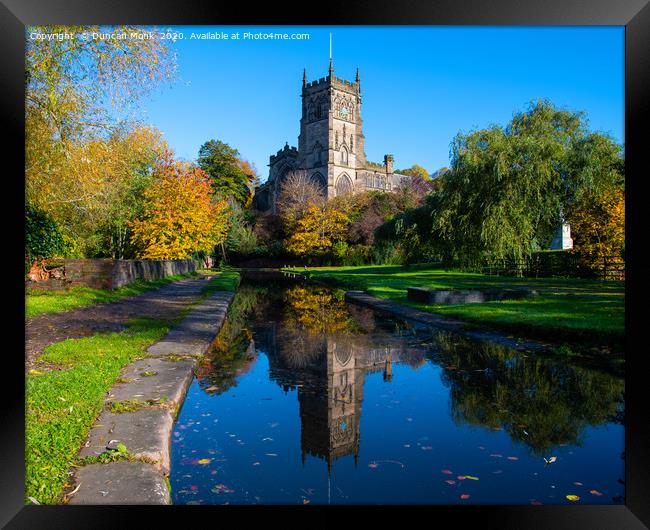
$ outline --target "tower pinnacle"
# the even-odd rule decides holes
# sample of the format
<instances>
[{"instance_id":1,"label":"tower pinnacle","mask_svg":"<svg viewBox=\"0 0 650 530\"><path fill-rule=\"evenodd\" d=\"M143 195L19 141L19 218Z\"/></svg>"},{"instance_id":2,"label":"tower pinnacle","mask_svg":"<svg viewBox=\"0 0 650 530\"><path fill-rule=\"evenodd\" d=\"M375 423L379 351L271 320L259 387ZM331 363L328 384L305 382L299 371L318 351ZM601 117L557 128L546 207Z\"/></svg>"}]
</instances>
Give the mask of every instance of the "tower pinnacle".
<instances>
[{"instance_id":1,"label":"tower pinnacle","mask_svg":"<svg viewBox=\"0 0 650 530\"><path fill-rule=\"evenodd\" d=\"M332 33L330 33L330 49L329 68L329 75L332 76L334 71L333 67L332 48Z\"/></svg>"},{"instance_id":2,"label":"tower pinnacle","mask_svg":"<svg viewBox=\"0 0 650 530\"><path fill-rule=\"evenodd\" d=\"M308 81L306 80L308 79L307 76L306 68L305 66L303 73L303 87L306 87Z\"/></svg>"}]
</instances>

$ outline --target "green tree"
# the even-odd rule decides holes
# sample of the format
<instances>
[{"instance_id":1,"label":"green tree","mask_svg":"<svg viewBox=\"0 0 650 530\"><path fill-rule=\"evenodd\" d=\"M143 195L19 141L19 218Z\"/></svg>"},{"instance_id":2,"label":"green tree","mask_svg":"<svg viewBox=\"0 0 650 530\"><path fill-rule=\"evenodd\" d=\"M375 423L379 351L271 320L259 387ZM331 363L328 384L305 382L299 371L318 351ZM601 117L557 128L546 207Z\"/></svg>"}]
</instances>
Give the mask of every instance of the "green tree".
<instances>
[{"instance_id":1,"label":"green tree","mask_svg":"<svg viewBox=\"0 0 650 530\"><path fill-rule=\"evenodd\" d=\"M33 261L62 255L65 251L65 245L64 240L59 228L51 217L41 210L28 203L25 208L25 266L27 271Z\"/></svg>"},{"instance_id":2,"label":"green tree","mask_svg":"<svg viewBox=\"0 0 650 530\"><path fill-rule=\"evenodd\" d=\"M251 203L253 185L256 179L256 174L250 165L241 159L238 150L221 141L211 139L202 145L199 151L198 162L199 167L208 174L211 180L213 193L223 198L231 197L242 206L247 206Z\"/></svg>"},{"instance_id":3,"label":"green tree","mask_svg":"<svg viewBox=\"0 0 650 530\"><path fill-rule=\"evenodd\" d=\"M498 126L455 136L451 147L452 167L446 174L433 215L433 238L439 238L453 250L453 254L465 265L478 264L486 260L519 259L530 254L536 247L549 245L561 215L577 203L581 194L590 190L605 189L622 180L620 150L612 140L601 134L589 134L583 113L558 110L548 101L538 101L523 112L516 114L510 124L504 128Z\"/></svg>"}]
</instances>

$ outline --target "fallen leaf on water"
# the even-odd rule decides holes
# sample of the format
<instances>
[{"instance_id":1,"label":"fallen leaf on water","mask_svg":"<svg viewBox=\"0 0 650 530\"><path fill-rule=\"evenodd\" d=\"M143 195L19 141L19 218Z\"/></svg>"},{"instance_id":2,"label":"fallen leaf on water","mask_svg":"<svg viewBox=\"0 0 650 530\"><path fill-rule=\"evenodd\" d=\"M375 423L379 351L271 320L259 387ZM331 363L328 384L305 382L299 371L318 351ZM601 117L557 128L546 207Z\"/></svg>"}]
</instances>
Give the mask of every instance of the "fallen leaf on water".
<instances>
[{"instance_id":1,"label":"fallen leaf on water","mask_svg":"<svg viewBox=\"0 0 650 530\"><path fill-rule=\"evenodd\" d=\"M545 464L552 464L556 462L557 461L557 457L555 456L553 456L548 459L544 458Z\"/></svg>"},{"instance_id":2,"label":"fallen leaf on water","mask_svg":"<svg viewBox=\"0 0 650 530\"><path fill-rule=\"evenodd\" d=\"M566 498L571 501L575 501L573 502L580 500L580 498L578 495L570 494L565 496L567 497Z\"/></svg>"},{"instance_id":3,"label":"fallen leaf on water","mask_svg":"<svg viewBox=\"0 0 650 530\"><path fill-rule=\"evenodd\" d=\"M470 495L468 494L461 494L459 499L466 500L470 498Z\"/></svg>"},{"instance_id":4,"label":"fallen leaf on water","mask_svg":"<svg viewBox=\"0 0 650 530\"><path fill-rule=\"evenodd\" d=\"M198 486L194 485L191 485L190 488L192 491L196 491L198 490Z\"/></svg>"},{"instance_id":5,"label":"fallen leaf on water","mask_svg":"<svg viewBox=\"0 0 650 530\"><path fill-rule=\"evenodd\" d=\"M279 456L277 454L273 453L265 453L266 456L269 456L274 457Z\"/></svg>"},{"instance_id":6,"label":"fallen leaf on water","mask_svg":"<svg viewBox=\"0 0 650 530\"><path fill-rule=\"evenodd\" d=\"M490 454L490 457L502 458L504 456L501 454Z\"/></svg>"},{"instance_id":7,"label":"fallen leaf on water","mask_svg":"<svg viewBox=\"0 0 650 530\"><path fill-rule=\"evenodd\" d=\"M515 456L508 456L507 459L510 460L515 461L519 460L519 458Z\"/></svg>"},{"instance_id":8,"label":"fallen leaf on water","mask_svg":"<svg viewBox=\"0 0 650 530\"><path fill-rule=\"evenodd\" d=\"M212 470L211 473L211 475L217 475L218 473L218 471L216 470Z\"/></svg>"},{"instance_id":9,"label":"fallen leaf on water","mask_svg":"<svg viewBox=\"0 0 650 530\"><path fill-rule=\"evenodd\" d=\"M449 479L451 480L448 480L444 481L448 484L452 485L456 483L456 481Z\"/></svg>"},{"instance_id":10,"label":"fallen leaf on water","mask_svg":"<svg viewBox=\"0 0 650 530\"><path fill-rule=\"evenodd\" d=\"M504 472L501 470L497 470L492 472L494 473L492 474L500 474Z\"/></svg>"},{"instance_id":11,"label":"fallen leaf on water","mask_svg":"<svg viewBox=\"0 0 650 530\"><path fill-rule=\"evenodd\" d=\"M260 462L255 462L251 465L255 466L260 465Z\"/></svg>"},{"instance_id":12,"label":"fallen leaf on water","mask_svg":"<svg viewBox=\"0 0 650 530\"><path fill-rule=\"evenodd\" d=\"M368 467L373 469L378 467L378 464L374 463L370 463L369 465L368 463Z\"/></svg>"},{"instance_id":13,"label":"fallen leaf on water","mask_svg":"<svg viewBox=\"0 0 650 530\"><path fill-rule=\"evenodd\" d=\"M452 471L447 469L443 469L441 472L444 474L451 475L454 473Z\"/></svg>"},{"instance_id":14,"label":"fallen leaf on water","mask_svg":"<svg viewBox=\"0 0 650 530\"><path fill-rule=\"evenodd\" d=\"M424 450L432 450L432 446L422 446L421 449Z\"/></svg>"},{"instance_id":15,"label":"fallen leaf on water","mask_svg":"<svg viewBox=\"0 0 650 530\"><path fill-rule=\"evenodd\" d=\"M480 479L478 477L466 475L464 478L467 479L477 481Z\"/></svg>"},{"instance_id":16,"label":"fallen leaf on water","mask_svg":"<svg viewBox=\"0 0 650 530\"><path fill-rule=\"evenodd\" d=\"M304 500L303 498L303 505L306 505L310 503L310 500L305 498Z\"/></svg>"},{"instance_id":17,"label":"fallen leaf on water","mask_svg":"<svg viewBox=\"0 0 650 530\"><path fill-rule=\"evenodd\" d=\"M574 482L573 484L577 486L581 486L584 484L580 482Z\"/></svg>"},{"instance_id":18,"label":"fallen leaf on water","mask_svg":"<svg viewBox=\"0 0 650 530\"><path fill-rule=\"evenodd\" d=\"M204 465L208 464L212 461L210 460L212 459L204 458L197 461L197 464Z\"/></svg>"},{"instance_id":19,"label":"fallen leaf on water","mask_svg":"<svg viewBox=\"0 0 650 530\"><path fill-rule=\"evenodd\" d=\"M461 480L465 480L466 477L462 475L460 475L456 477L458 478L456 479Z\"/></svg>"},{"instance_id":20,"label":"fallen leaf on water","mask_svg":"<svg viewBox=\"0 0 650 530\"><path fill-rule=\"evenodd\" d=\"M204 390L207 392L213 392L218 390L220 388L217 386L211 386L207 388Z\"/></svg>"},{"instance_id":21,"label":"fallen leaf on water","mask_svg":"<svg viewBox=\"0 0 650 530\"><path fill-rule=\"evenodd\" d=\"M232 493L235 491L222 484L218 484L210 490L214 493Z\"/></svg>"},{"instance_id":22,"label":"fallen leaf on water","mask_svg":"<svg viewBox=\"0 0 650 530\"><path fill-rule=\"evenodd\" d=\"M597 496L601 496L604 494L594 489L589 492L593 495Z\"/></svg>"}]
</instances>

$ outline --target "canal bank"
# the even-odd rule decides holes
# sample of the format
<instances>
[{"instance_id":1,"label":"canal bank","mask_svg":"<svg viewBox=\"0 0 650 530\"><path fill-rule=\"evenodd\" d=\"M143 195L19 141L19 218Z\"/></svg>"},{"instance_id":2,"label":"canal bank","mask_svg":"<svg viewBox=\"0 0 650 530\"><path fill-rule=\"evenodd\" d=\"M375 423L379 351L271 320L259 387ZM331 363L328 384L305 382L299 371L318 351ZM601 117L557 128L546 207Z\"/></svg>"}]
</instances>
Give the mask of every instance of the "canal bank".
<instances>
[{"instance_id":1,"label":"canal bank","mask_svg":"<svg viewBox=\"0 0 650 530\"><path fill-rule=\"evenodd\" d=\"M199 358L207 352L222 326L229 306L234 296L232 292L218 291L193 309L189 315L163 338L148 348L145 357L132 363L123 369L120 379L109 391L105 401L105 409L96 422L79 454L88 464L74 470L72 487L66 497L70 504L167 504L171 502L167 478L170 468L170 450L172 426L192 380Z\"/></svg>"}]
</instances>

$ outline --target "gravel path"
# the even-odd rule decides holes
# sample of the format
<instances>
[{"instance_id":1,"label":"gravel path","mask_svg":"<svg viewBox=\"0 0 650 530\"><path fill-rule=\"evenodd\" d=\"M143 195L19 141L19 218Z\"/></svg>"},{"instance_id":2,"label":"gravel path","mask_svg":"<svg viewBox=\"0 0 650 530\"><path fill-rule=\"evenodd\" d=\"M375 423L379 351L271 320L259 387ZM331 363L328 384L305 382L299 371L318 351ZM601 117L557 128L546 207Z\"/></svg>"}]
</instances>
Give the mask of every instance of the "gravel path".
<instances>
[{"instance_id":1,"label":"gravel path","mask_svg":"<svg viewBox=\"0 0 650 530\"><path fill-rule=\"evenodd\" d=\"M170 320L177 318L187 306L199 300L202 288L209 282L209 275L195 278L184 279L155 290L149 291L137 296L129 297L110 303L91 305L64 312L39 315L26 319L26 343L25 352L26 370L30 369L33 363L47 346L70 338L81 338L101 332L118 331L124 329L127 322L135 318L148 318Z\"/></svg>"}]
</instances>

